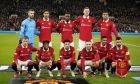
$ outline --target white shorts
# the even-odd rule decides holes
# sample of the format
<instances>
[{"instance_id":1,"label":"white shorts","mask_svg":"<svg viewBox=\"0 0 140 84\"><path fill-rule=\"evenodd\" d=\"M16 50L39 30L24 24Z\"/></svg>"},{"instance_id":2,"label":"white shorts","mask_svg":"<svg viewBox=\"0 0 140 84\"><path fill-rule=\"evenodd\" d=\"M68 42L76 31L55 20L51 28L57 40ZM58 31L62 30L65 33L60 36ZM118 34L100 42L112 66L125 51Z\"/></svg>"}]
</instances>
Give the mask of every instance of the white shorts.
<instances>
[{"instance_id":1,"label":"white shorts","mask_svg":"<svg viewBox=\"0 0 140 84\"><path fill-rule=\"evenodd\" d=\"M22 65L27 66L27 65L31 60L24 61L18 60L17 61L20 66Z\"/></svg>"},{"instance_id":2,"label":"white shorts","mask_svg":"<svg viewBox=\"0 0 140 84\"><path fill-rule=\"evenodd\" d=\"M91 61L93 60L85 60L85 64L86 66L90 66L94 65L94 62ZM78 60L78 64L81 64L81 60ZM99 64L100 61L96 61L95 63L98 64Z\"/></svg>"},{"instance_id":3,"label":"white shorts","mask_svg":"<svg viewBox=\"0 0 140 84\"><path fill-rule=\"evenodd\" d=\"M43 43L41 42L39 42L39 47L42 47L43 45ZM51 43L50 41L49 46L52 47L52 42Z\"/></svg>"},{"instance_id":4,"label":"white shorts","mask_svg":"<svg viewBox=\"0 0 140 84\"><path fill-rule=\"evenodd\" d=\"M78 48L79 51L83 51L82 50L85 46L85 42L87 42L79 39ZM91 41L92 41L92 40L91 39Z\"/></svg>"},{"instance_id":5,"label":"white shorts","mask_svg":"<svg viewBox=\"0 0 140 84\"><path fill-rule=\"evenodd\" d=\"M64 48L64 43L62 41L60 44L60 50L63 46ZM74 47L74 43L72 42L71 41L70 46Z\"/></svg>"},{"instance_id":6,"label":"white shorts","mask_svg":"<svg viewBox=\"0 0 140 84\"><path fill-rule=\"evenodd\" d=\"M41 61L39 62L39 66L42 67L43 66L44 68L44 65L41 64L43 63L47 64L45 66L52 66L52 61L50 60L46 62ZM48 62L51 62L51 65L48 64Z\"/></svg>"}]
</instances>

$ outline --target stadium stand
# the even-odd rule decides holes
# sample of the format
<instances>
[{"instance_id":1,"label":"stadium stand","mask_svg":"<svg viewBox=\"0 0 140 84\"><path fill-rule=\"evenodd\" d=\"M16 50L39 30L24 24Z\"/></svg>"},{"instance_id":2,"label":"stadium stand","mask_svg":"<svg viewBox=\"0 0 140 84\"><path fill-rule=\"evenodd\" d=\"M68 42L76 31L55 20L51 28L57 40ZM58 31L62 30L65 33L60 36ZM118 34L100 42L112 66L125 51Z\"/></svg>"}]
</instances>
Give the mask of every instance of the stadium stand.
<instances>
[{"instance_id":1,"label":"stadium stand","mask_svg":"<svg viewBox=\"0 0 140 84\"><path fill-rule=\"evenodd\" d=\"M72 14L72 19L73 19L79 15L81 15L83 7L87 6L90 8L91 12L90 14L96 18L96 21L100 18L102 10L106 9L109 10L110 14L114 19L117 26L119 32L133 32L137 33L140 32L140 11L139 6L136 0L69 0L71 1L67 0L7 0L5 1L1 1L0 6L0 30L19 30L20 28L21 21L26 18L26 11L31 8L35 9L36 13L35 15L35 19L41 18L42 14L42 11L45 9L49 9L51 13L51 18L58 22L59 20L59 15L63 15L66 10ZM95 27L93 31L99 31L99 29Z\"/></svg>"}]
</instances>

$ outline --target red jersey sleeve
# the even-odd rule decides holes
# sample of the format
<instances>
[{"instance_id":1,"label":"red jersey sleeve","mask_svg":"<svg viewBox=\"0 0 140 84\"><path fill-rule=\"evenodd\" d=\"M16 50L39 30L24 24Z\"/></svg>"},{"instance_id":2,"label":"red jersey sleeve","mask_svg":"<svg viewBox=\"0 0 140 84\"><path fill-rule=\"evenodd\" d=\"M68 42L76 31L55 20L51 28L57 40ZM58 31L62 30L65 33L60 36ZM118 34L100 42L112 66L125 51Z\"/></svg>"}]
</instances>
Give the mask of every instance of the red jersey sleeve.
<instances>
[{"instance_id":1,"label":"red jersey sleeve","mask_svg":"<svg viewBox=\"0 0 140 84\"><path fill-rule=\"evenodd\" d=\"M56 27L56 31L60 33L62 32L62 25L61 27L62 23L63 22L59 22Z\"/></svg>"},{"instance_id":2,"label":"red jersey sleeve","mask_svg":"<svg viewBox=\"0 0 140 84\"><path fill-rule=\"evenodd\" d=\"M20 49L19 45L16 49L15 53L14 54L14 59L13 59L15 63L20 55Z\"/></svg>"},{"instance_id":3,"label":"red jersey sleeve","mask_svg":"<svg viewBox=\"0 0 140 84\"><path fill-rule=\"evenodd\" d=\"M126 48L125 59L128 60L130 60L130 53L127 47Z\"/></svg>"},{"instance_id":4,"label":"red jersey sleeve","mask_svg":"<svg viewBox=\"0 0 140 84\"><path fill-rule=\"evenodd\" d=\"M41 60L41 49L39 50L38 51L36 55L36 60L38 60L36 61Z\"/></svg>"},{"instance_id":5,"label":"red jersey sleeve","mask_svg":"<svg viewBox=\"0 0 140 84\"><path fill-rule=\"evenodd\" d=\"M39 30L40 26L40 20L37 20L36 25L36 26Z\"/></svg>"},{"instance_id":6,"label":"red jersey sleeve","mask_svg":"<svg viewBox=\"0 0 140 84\"><path fill-rule=\"evenodd\" d=\"M111 24L111 29L115 36L115 37L119 37L116 27L114 23L114 22L109 23Z\"/></svg>"},{"instance_id":7,"label":"red jersey sleeve","mask_svg":"<svg viewBox=\"0 0 140 84\"><path fill-rule=\"evenodd\" d=\"M95 58L91 60L94 62L98 61L100 58L98 52L96 50Z\"/></svg>"},{"instance_id":8,"label":"red jersey sleeve","mask_svg":"<svg viewBox=\"0 0 140 84\"><path fill-rule=\"evenodd\" d=\"M31 50L35 52L35 51L39 50L31 45L30 46Z\"/></svg>"},{"instance_id":9,"label":"red jersey sleeve","mask_svg":"<svg viewBox=\"0 0 140 84\"><path fill-rule=\"evenodd\" d=\"M74 21L75 24L79 24L80 22L80 16L78 16Z\"/></svg>"}]
</instances>

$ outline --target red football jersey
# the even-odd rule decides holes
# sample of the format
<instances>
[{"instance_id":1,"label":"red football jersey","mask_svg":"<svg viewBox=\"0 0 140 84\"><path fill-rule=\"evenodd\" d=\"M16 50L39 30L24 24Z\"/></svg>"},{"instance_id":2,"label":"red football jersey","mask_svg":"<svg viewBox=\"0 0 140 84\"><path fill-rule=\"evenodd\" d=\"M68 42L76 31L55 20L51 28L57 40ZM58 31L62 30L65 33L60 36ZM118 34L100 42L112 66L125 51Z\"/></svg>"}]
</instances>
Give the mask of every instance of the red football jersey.
<instances>
[{"instance_id":1,"label":"red football jersey","mask_svg":"<svg viewBox=\"0 0 140 84\"><path fill-rule=\"evenodd\" d=\"M111 44L107 43L104 47L101 42L96 42L92 45L95 46L97 48L100 58L101 59L105 57L106 59L109 55L107 54L110 52L111 48Z\"/></svg>"},{"instance_id":2,"label":"red football jersey","mask_svg":"<svg viewBox=\"0 0 140 84\"><path fill-rule=\"evenodd\" d=\"M66 21L63 21L59 22L57 26L58 30L61 34L62 37L61 38L62 43L64 40L70 40L70 42L73 42L73 37L72 36L73 32L76 27L75 23L71 21L67 22Z\"/></svg>"},{"instance_id":3,"label":"red football jersey","mask_svg":"<svg viewBox=\"0 0 140 84\"><path fill-rule=\"evenodd\" d=\"M46 62L52 59L54 59L54 49L51 47L48 48L48 50L44 50L44 48L42 46L38 52L36 57L40 60Z\"/></svg>"},{"instance_id":4,"label":"red football jersey","mask_svg":"<svg viewBox=\"0 0 140 84\"><path fill-rule=\"evenodd\" d=\"M68 59L71 58L75 59L75 51L74 47L70 46L70 49L68 51L63 48L65 47L61 48L60 53L60 57L64 59Z\"/></svg>"},{"instance_id":5,"label":"red football jersey","mask_svg":"<svg viewBox=\"0 0 140 84\"><path fill-rule=\"evenodd\" d=\"M80 34L79 38L84 41L88 40L92 40L92 29L93 27L92 26L94 23L95 22L93 17L90 17L90 16L86 18L84 16L80 16L77 18L76 19L74 22L80 24L80 29L79 27L80 33Z\"/></svg>"},{"instance_id":6,"label":"red football jersey","mask_svg":"<svg viewBox=\"0 0 140 84\"><path fill-rule=\"evenodd\" d=\"M116 29L116 27L113 21L109 20L107 21L99 20L97 24L100 28L100 35L103 36L107 36L107 41L108 43L112 42L112 34L111 33L113 32L116 38L117 36L118 38L118 33Z\"/></svg>"},{"instance_id":7,"label":"red football jersey","mask_svg":"<svg viewBox=\"0 0 140 84\"><path fill-rule=\"evenodd\" d=\"M82 48L84 49L81 51L81 58L84 58L86 60L90 60L94 61L94 62L99 60L99 56L97 51L93 48L89 51L86 50L86 48Z\"/></svg>"},{"instance_id":8,"label":"red football jersey","mask_svg":"<svg viewBox=\"0 0 140 84\"><path fill-rule=\"evenodd\" d=\"M46 40L51 41L51 36L52 28L56 28L54 27L56 26L54 21L50 19L46 20L42 19L38 19L36 25L38 29L39 27L40 32L39 39L40 42L42 42Z\"/></svg>"},{"instance_id":9,"label":"red football jersey","mask_svg":"<svg viewBox=\"0 0 140 84\"><path fill-rule=\"evenodd\" d=\"M37 48L36 48L29 44L28 45L27 47L23 47L23 45L21 44L17 46L16 51L14 54L14 61L18 61L16 60L18 59L22 61L25 61L30 59L30 54L31 56L32 51L37 51Z\"/></svg>"},{"instance_id":10,"label":"red football jersey","mask_svg":"<svg viewBox=\"0 0 140 84\"><path fill-rule=\"evenodd\" d=\"M111 52L112 60L115 61L119 59L126 60L130 60L130 54L127 47L123 45L120 47L120 49L116 46L112 48L114 49L111 49Z\"/></svg>"}]
</instances>

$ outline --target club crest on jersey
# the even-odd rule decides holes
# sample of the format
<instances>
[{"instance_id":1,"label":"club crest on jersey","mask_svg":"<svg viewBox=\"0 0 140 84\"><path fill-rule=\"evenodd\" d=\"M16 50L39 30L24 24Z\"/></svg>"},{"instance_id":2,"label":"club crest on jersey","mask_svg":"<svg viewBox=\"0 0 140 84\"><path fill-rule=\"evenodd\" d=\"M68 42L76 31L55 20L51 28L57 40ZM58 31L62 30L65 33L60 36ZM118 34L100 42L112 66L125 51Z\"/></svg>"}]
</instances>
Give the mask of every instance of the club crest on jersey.
<instances>
[{"instance_id":1,"label":"club crest on jersey","mask_svg":"<svg viewBox=\"0 0 140 84\"><path fill-rule=\"evenodd\" d=\"M71 54L70 50L68 53L69 54Z\"/></svg>"},{"instance_id":2,"label":"club crest on jersey","mask_svg":"<svg viewBox=\"0 0 140 84\"><path fill-rule=\"evenodd\" d=\"M109 26L107 23L106 26Z\"/></svg>"},{"instance_id":3,"label":"club crest on jersey","mask_svg":"<svg viewBox=\"0 0 140 84\"><path fill-rule=\"evenodd\" d=\"M49 21L48 25L50 26L51 24Z\"/></svg>"},{"instance_id":4,"label":"club crest on jersey","mask_svg":"<svg viewBox=\"0 0 140 84\"><path fill-rule=\"evenodd\" d=\"M44 25L44 23L41 24Z\"/></svg>"},{"instance_id":5,"label":"club crest on jersey","mask_svg":"<svg viewBox=\"0 0 140 84\"><path fill-rule=\"evenodd\" d=\"M121 54L124 54L126 52L122 51Z\"/></svg>"},{"instance_id":6,"label":"club crest on jersey","mask_svg":"<svg viewBox=\"0 0 140 84\"><path fill-rule=\"evenodd\" d=\"M69 26L70 27L72 27L71 23Z\"/></svg>"},{"instance_id":7,"label":"club crest on jersey","mask_svg":"<svg viewBox=\"0 0 140 84\"><path fill-rule=\"evenodd\" d=\"M107 51L107 48L104 48L104 51Z\"/></svg>"},{"instance_id":8,"label":"club crest on jersey","mask_svg":"<svg viewBox=\"0 0 140 84\"><path fill-rule=\"evenodd\" d=\"M88 20L89 24L91 21L92 20Z\"/></svg>"},{"instance_id":9,"label":"club crest on jersey","mask_svg":"<svg viewBox=\"0 0 140 84\"><path fill-rule=\"evenodd\" d=\"M50 51L49 53L48 51L48 55L51 55Z\"/></svg>"}]
</instances>

